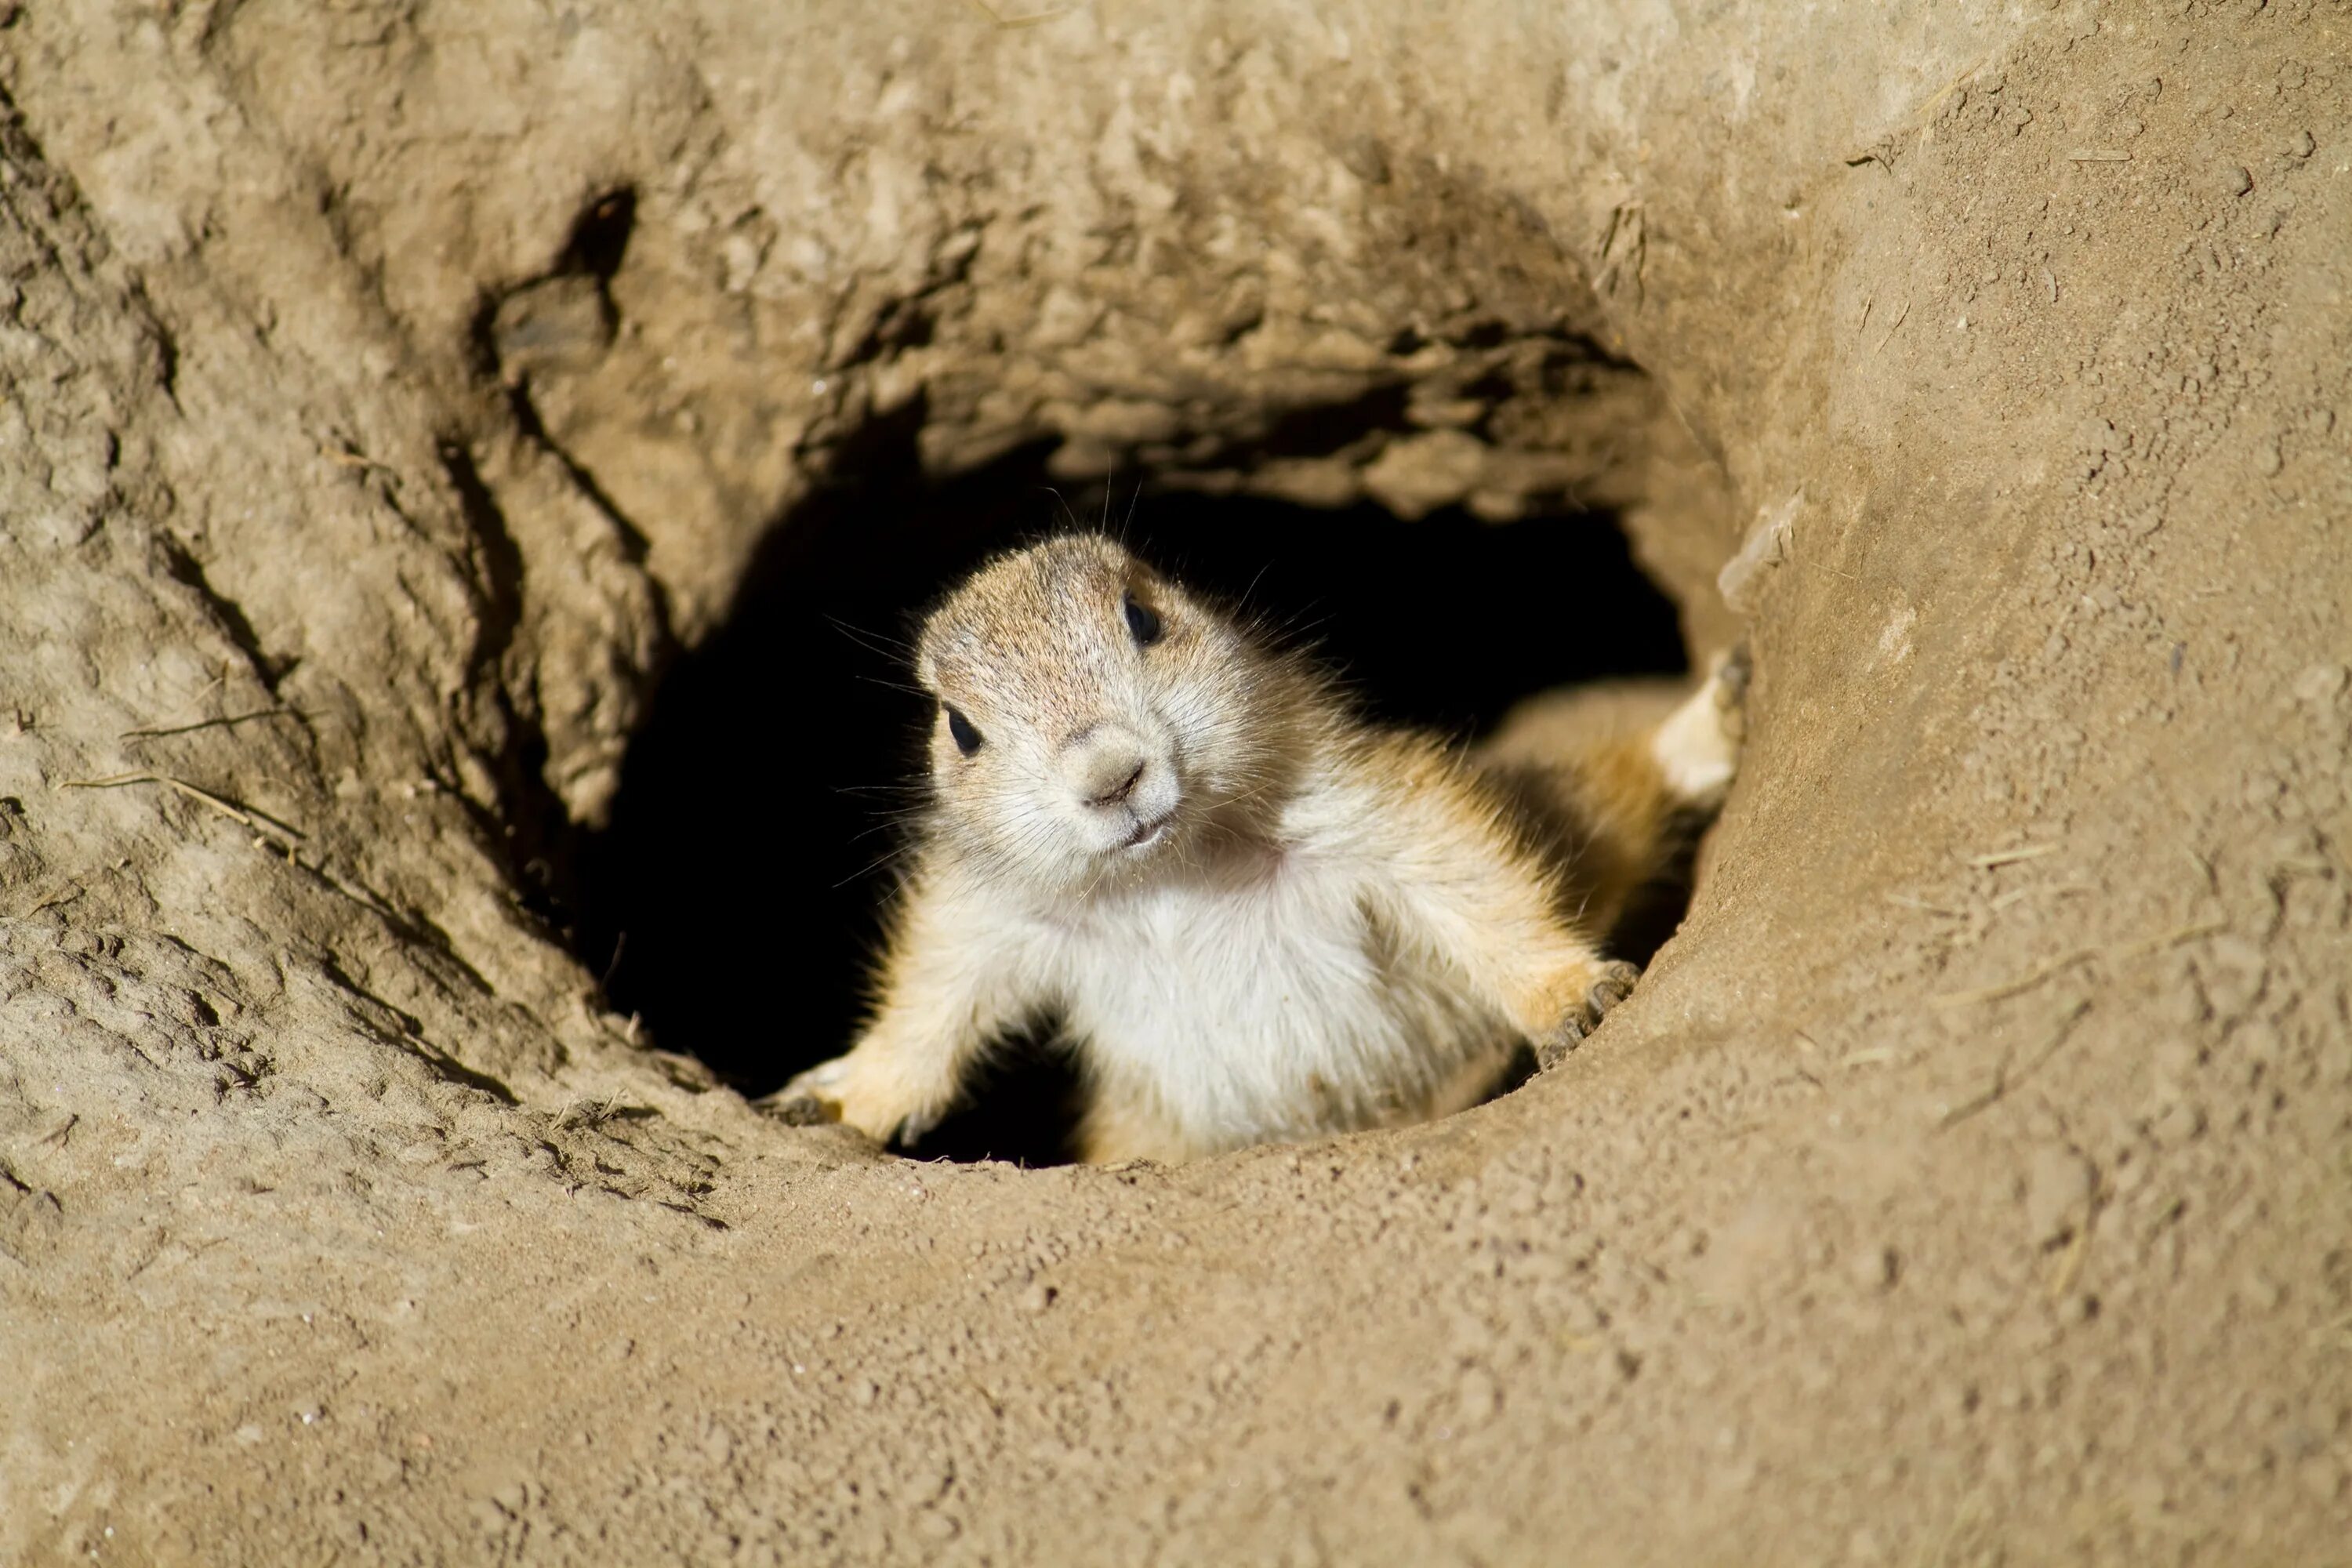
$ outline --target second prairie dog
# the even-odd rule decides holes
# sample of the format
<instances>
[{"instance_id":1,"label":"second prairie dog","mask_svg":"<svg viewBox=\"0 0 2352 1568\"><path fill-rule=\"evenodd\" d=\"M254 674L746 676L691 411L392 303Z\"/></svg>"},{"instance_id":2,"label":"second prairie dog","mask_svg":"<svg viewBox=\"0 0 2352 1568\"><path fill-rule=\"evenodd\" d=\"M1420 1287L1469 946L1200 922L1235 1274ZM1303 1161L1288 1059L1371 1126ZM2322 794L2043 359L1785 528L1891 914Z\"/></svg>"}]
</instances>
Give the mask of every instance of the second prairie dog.
<instances>
[{"instance_id":1,"label":"second prairie dog","mask_svg":"<svg viewBox=\"0 0 2352 1568\"><path fill-rule=\"evenodd\" d=\"M1427 1120L1475 1103L1526 1041L1549 1066L1629 989L1635 972L1600 947L1627 897L1667 863L1691 819L1719 805L1738 763L1744 664L1724 664L1688 698L1612 689L1532 702L1476 753L1359 719L1311 661L1271 645L1106 538L1079 532L996 557L950 595L921 627L914 674L940 703L929 745L931 787L876 976L872 1014L853 1050L799 1075L773 1099L845 1121L878 1140L917 1137L953 1106L969 1070L994 1039L1050 1016L1077 1059L1088 1100L1077 1136L1083 1159L1179 1161L1242 1146Z\"/></svg>"}]
</instances>

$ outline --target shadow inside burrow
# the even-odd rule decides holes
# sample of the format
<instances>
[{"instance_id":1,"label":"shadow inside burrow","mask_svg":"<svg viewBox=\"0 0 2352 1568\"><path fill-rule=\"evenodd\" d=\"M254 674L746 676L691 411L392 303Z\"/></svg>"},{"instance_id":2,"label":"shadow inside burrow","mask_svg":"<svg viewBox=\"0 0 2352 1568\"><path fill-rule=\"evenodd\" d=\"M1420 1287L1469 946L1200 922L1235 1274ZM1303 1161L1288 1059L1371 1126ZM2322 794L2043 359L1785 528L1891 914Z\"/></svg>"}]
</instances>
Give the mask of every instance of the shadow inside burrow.
<instances>
[{"instance_id":1,"label":"shadow inside burrow","mask_svg":"<svg viewBox=\"0 0 2352 1568\"><path fill-rule=\"evenodd\" d=\"M1107 487L1051 487L1039 447L945 481L922 479L909 444L844 466L861 478L810 497L770 531L719 630L669 673L628 755L611 826L587 842L578 866L577 947L617 1011L639 1016L656 1045L699 1058L732 1086L756 1097L851 1043L919 787L931 702L913 689L908 652L921 610L989 554L1056 527L1105 517ZM1681 673L1686 661L1673 605L1635 565L1612 515L1582 511L1501 526L1454 510L1407 522L1371 504L1330 510L1167 489L1122 481L1108 509L1112 531L1189 585L1266 615L1341 674L1369 717L1470 736L1488 728L1519 698L1559 685L1611 676ZM912 1152L928 1158L1051 1163L1065 1159L1077 1084L1047 1040L1008 1041L952 1116ZM1640 962L1674 929L1684 906L1679 889L1658 889L1618 934L1617 949Z\"/></svg>"}]
</instances>

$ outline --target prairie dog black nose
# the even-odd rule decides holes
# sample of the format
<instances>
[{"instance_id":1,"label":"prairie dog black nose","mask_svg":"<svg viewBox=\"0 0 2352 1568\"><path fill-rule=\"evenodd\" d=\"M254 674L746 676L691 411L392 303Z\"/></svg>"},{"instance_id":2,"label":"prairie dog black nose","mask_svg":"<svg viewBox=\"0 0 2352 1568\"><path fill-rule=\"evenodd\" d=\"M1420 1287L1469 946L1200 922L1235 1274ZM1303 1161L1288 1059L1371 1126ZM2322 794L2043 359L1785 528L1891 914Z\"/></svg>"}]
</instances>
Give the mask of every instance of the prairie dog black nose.
<instances>
[{"instance_id":1,"label":"prairie dog black nose","mask_svg":"<svg viewBox=\"0 0 2352 1568\"><path fill-rule=\"evenodd\" d=\"M1124 802L1142 781L1148 767L1148 752L1139 738L1118 727L1105 725L1092 728L1065 752L1061 765L1065 778L1077 798L1092 807L1107 807Z\"/></svg>"},{"instance_id":2,"label":"prairie dog black nose","mask_svg":"<svg viewBox=\"0 0 2352 1568\"><path fill-rule=\"evenodd\" d=\"M1099 806L1109 805L1124 800L1129 795L1143 774L1145 764L1139 760L1122 780L1108 789L1089 798L1088 805Z\"/></svg>"}]
</instances>

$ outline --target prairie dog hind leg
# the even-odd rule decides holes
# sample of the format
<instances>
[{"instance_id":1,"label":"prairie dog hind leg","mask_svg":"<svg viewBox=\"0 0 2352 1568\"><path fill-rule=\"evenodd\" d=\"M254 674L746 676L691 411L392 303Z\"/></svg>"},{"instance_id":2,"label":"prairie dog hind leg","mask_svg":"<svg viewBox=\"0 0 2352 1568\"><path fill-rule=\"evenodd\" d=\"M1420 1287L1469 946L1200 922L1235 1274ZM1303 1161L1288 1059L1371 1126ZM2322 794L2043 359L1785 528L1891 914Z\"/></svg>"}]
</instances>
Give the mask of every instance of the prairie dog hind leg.
<instances>
[{"instance_id":1,"label":"prairie dog hind leg","mask_svg":"<svg viewBox=\"0 0 2352 1568\"><path fill-rule=\"evenodd\" d=\"M1525 830L1549 840L1567 871L1563 894L1594 930L1608 931L1644 883L1673 877L1684 852L1721 805L1736 773L1745 736L1745 700L1750 666L1744 647L1718 656L1695 690L1674 680L1632 680L1581 687L1538 696L1515 708L1474 758L1517 805Z\"/></svg>"}]
</instances>

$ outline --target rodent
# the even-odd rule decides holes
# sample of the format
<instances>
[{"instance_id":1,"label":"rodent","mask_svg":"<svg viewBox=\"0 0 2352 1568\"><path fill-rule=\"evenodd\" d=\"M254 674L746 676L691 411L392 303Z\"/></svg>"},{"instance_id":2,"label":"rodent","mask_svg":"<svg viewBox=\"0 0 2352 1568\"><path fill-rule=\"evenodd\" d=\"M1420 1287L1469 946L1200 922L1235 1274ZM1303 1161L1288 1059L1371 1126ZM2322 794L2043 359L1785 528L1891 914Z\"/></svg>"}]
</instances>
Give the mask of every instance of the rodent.
<instances>
[{"instance_id":1,"label":"rodent","mask_svg":"<svg viewBox=\"0 0 2352 1568\"><path fill-rule=\"evenodd\" d=\"M1603 953L1601 940L1629 895L1666 863L1687 825L1719 806L1738 759L1745 658L1727 659L1689 697L1654 689L1536 700L1476 752L1360 719L1326 674L1101 535L1071 532L993 558L940 602L920 626L913 673L938 706L928 743L930 789L875 975L871 1013L852 1050L799 1075L770 1100L796 1119L837 1118L877 1140L915 1140L954 1104L965 1075L993 1039L1051 1016L1076 1059L1088 1100L1076 1133L1081 1159L1179 1161L1247 1145L1433 1119L1486 1094L1524 1041L1548 1067L1627 992L1637 972Z\"/></svg>"}]
</instances>

